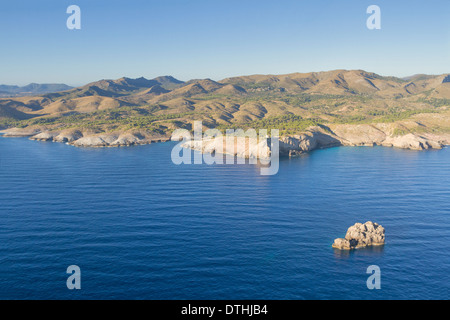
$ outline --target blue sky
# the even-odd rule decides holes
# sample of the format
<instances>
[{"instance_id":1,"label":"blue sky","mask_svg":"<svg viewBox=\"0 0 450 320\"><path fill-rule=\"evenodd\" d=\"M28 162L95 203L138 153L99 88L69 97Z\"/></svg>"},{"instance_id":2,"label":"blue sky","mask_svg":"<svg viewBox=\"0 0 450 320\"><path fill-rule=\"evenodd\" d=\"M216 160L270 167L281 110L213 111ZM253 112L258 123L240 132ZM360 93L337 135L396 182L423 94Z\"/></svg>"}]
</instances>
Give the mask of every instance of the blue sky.
<instances>
[{"instance_id":1,"label":"blue sky","mask_svg":"<svg viewBox=\"0 0 450 320\"><path fill-rule=\"evenodd\" d=\"M276 74L344 69L363 69L384 75L405 76L418 73L439 74L450 72L450 0L409 1L377 0L297 0L293 1L239 0L132 0L125 1L83 0L4 0L0 5L0 83L23 85L33 82L79 85L105 78L140 77L152 78L161 75L172 75L182 80L197 78L209 78L217 80L232 76L252 74ZM66 28L67 8L71 3L81 7L81 30L70 30ZM374 4L381 8L381 30L366 29L367 7Z\"/></svg>"}]
</instances>

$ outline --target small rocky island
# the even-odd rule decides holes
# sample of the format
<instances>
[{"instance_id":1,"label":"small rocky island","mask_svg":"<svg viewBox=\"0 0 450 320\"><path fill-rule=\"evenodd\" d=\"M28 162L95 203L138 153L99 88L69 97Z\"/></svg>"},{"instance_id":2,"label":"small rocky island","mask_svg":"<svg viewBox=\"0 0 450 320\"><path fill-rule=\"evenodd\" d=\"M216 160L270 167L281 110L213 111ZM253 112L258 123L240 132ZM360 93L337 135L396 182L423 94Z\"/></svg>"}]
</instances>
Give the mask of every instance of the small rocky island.
<instances>
[{"instance_id":1,"label":"small rocky island","mask_svg":"<svg viewBox=\"0 0 450 320\"><path fill-rule=\"evenodd\" d=\"M369 221L363 224L359 222L348 228L345 238L338 238L334 240L332 247L337 249L344 250L348 250L370 246L383 245L385 242L385 229L379 224Z\"/></svg>"}]
</instances>

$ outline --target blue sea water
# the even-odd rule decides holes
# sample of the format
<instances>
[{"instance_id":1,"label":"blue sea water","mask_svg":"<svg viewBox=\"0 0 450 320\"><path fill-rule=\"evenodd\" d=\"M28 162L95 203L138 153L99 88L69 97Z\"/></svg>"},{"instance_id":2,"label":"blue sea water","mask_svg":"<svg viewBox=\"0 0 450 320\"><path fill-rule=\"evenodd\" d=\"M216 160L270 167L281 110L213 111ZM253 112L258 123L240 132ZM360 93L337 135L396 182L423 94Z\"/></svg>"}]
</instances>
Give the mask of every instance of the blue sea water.
<instances>
[{"instance_id":1,"label":"blue sea water","mask_svg":"<svg viewBox=\"0 0 450 320\"><path fill-rule=\"evenodd\" d=\"M256 165L173 165L169 155L175 143L162 143L136 147L85 149L55 143L30 141L24 138L0 138L0 299L448 299L450 291L450 149L420 152L379 147L341 147L315 151L298 158L281 160L278 175L262 177ZM386 230L386 246L340 253L331 247L334 238L344 236L349 225L369 220L382 224ZM67 290L68 265L78 265L81 269L81 290ZM381 290L369 290L366 285L369 265L379 265L381 272Z\"/></svg>"}]
</instances>

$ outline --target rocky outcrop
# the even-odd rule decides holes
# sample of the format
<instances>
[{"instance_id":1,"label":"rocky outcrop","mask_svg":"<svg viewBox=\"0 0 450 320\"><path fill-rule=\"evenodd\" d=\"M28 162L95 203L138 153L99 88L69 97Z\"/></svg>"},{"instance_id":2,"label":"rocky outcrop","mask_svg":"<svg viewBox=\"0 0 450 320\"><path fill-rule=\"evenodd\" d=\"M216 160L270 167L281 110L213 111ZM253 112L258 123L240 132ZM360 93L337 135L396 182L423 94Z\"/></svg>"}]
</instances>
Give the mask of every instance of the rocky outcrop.
<instances>
[{"instance_id":1,"label":"rocky outcrop","mask_svg":"<svg viewBox=\"0 0 450 320\"><path fill-rule=\"evenodd\" d=\"M388 137L383 141L381 145L386 146L392 146L398 148L416 150L439 149L443 147L441 143L427 138L410 133L402 136Z\"/></svg>"},{"instance_id":2,"label":"rocky outcrop","mask_svg":"<svg viewBox=\"0 0 450 320\"><path fill-rule=\"evenodd\" d=\"M101 134L91 135L86 135L81 138L70 143L69 144L79 147L112 147L125 146L136 145L149 144L155 142L162 142L167 141L170 139L164 136L152 135L144 133L105 133Z\"/></svg>"},{"instance_id":3,"label":"rocky outcrop","mask_svg":"<svg viewBox=\"0 0 450 320\"><path fill-rule=\"evenodd\" d=\"M305 133L300 135L296 135L280 137L279 142L279 149L281 155L287 155L291 156L310 151L320 148L324 148L341 145L341 141L333 135L324 133L319 130L315 131L315 128L311 128L311 130Z\"/></svg>"},{"instance_id":4,"label":"rocky outcrop","mask_svg":"<svg viewBox=\"0 0 450 320\"><path fill-rule=\"evenodd\" d=\"M369 221L363 224L359 222L348 228L345 238L338 238L334 240L332 247L337 249L346 250L354 249L359 248L370 246L383 245L385 242L385 229L379 224Z\"/></svg>"},{"instance_id":5,"label":"rocky outcrop","mask_svg":"<svg viewBox=\"0 0 450 320\"><path fill-rule=\"evenodd\" d=\"M392 147L415 150L441 149L446 139L440 139L440 136L422 135L413 133L409 133L401 135L396 135L394 134L396 126L393 124L381 124L342 125L334 125L330 126L332 133L337 139L341 141L342 145L351 146L373 146L377 145L381 146Z\"/></svg>"},{"instance_id":6,"label":"rocky outcrop","mask_svg":"<svg viewBox=\"0 0 450 320\"><path fill-rule=\"evenodd\" d=\"M241 158L247 158L270 159L271 151L269 145L271 141L267 138L237 137L238 136L229 138L223 137L210 138L199 140L193 140L185 142L182 147L191 149L205 153L214 154L212 153L229 154Z\"/></svg>"},{"instance_id":7,"label":"rocky outcrop","mask_svg":"<svg viewBox=\"0 0 450 320\"><path fill-rule=\"evenodd\" d=\"M410 133L398 135L398 124L379 123L377 124L333 124L328 127L318 126L308 128L306 132L296 135L287 135L279 138L279 151L281 156L294 156L317 149L342 145L347 146L375 146L375 145L415 150L439 149L450 143L450 133ZM93 147L124 146L164 141L169 141L168 137L151 134L145 131L137 132L97 133L91 130L67 129L59 131L55 130L49 130L44 127L31 127L29 128L13 128L2 131L4 137L29 137L34 140L62 142L78 146ZM232 154L237 157L266 159L270 158L271 148L269 139L258 139L254 137L246 137L246 143L241 142L244 137L235 136L234 145L226 147L226 140L224 136L222 148L220 140L215 138L203 139L203 142L197 141L187 142L182 146L206 153L219 153Z\"/></svg>"},{"instance_id":8,"label":"rocky outcrop","mask_svg":"<svg viewBox=\"0 0 450 320\"><path fill-rule=\"evenodd\" d=\"M102 135L85 136L81 138L70 143L71 144L75 146L82 147L104 147L108 146L117 139L118 135L116 134L100 134Z\"/></svg>"},{"instance_id":9,"label":"rocky outcrop","mask_svg":"<svg viewBox=\"0 0 450 320\"><path fill-rule=\"evenodd\" d=\"M67 129L60 131L50 131L43 128L13 128L2 131L4 137L28 137L32 140L45 141L49 141L65 143L79 147L110 147L127 146L141 144L149 144L155 142L161 142L168 141L169 137L143 132L126 132L122 133L118 132L106 133L97 133L92 130Z\"/></svg>"},{"instance_id":10,"label":"rocky outcrop","mask_svg":"<svg viewBox=\"0 0 450 320\"><path fill-rule=\"evenodd\" d=\"M271 143L270 138L265 138L241 137L238 136L226 138L227 137L215 138L211 138L200 140L192 140L185 143L181 146L205 153L213 153L230 154L242 158L250 158L269 159L271 154ZM341 145L341 142L334 136L325 134L322 132L313 129L300 135L286 136L279 138L279 151L282 156L292 156L311 151L315 149Z\"/></svg>"},{"instance_id":11,"label":"rocky outcrop","mask_svg":"<svg viewBox=\"0 0 450 320\"><path fill-rule=\"evenodd\" d=\"M62 143L72 142L77 140L83 137L83 133L79 130L75 129L67 129L69 130L64 130L59 133L54 139L55 142L64 142Z\"/></svg>"},{"instance_id":12,"label":"rocky outcrop","mask_svg":"<svg viewBox=\"0 0 450 320\"><path fill-rule=\"evenodd\" d=\"M112 146L127 146L132 145L139 144L143 141L145 141L145 136L141 135L142 134L123 133L118 136L117 139L110 144Z\"/></svg>"},{"instance_id":13,"label":"rocky outcrop","mask_svg":"<svg viewBox=\"0 0 450 320\"><path fill-rule=\"evenodd\" d=\"M441 149L448 140L446 137L435 135L419 135L411 133L395 136L394 133L394 127L388 124L378 124L374 125L366 124L360 125L335 125L331 128L311 127L304 134L284 136L279 138L279 151L281 156L294 156L317 149L343 145L346 146L376 146L376 145L406 149L416 150ZM226 138L220 139L212 138L201 141L190 141L185 143L183 147L190 148L205 153L211 153L215 152L228 154L232 154L238 157L248 158L257 157L261 159L269 158L271 153L270 146L267 139L247 138L246 144L240 140L236 139L234 143L234 147L226 147Z\"/></svg>"},{"instance_id":14,"label":"rocky outcrop","mask_svg":"<svg viewBox=\"0 0 450 320\"><path fill-rule=\"evenodd\" d=\"M53 139L59 134L56 132L51 132L45 131L40 133L39 133L29 138L32 140L43 141L53 141Z\"/></svg>"}]
</instances>

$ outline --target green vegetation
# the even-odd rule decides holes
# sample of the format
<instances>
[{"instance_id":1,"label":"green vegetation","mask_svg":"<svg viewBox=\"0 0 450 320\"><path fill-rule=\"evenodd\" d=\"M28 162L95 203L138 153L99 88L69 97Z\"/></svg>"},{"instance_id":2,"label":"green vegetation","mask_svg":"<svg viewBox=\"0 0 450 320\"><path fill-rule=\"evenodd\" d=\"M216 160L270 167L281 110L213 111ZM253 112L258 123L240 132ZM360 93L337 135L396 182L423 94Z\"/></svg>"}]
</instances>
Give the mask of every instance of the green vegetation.
<instances>
[{"instance_id":1,"label":"green vegetation","mask_svg":"<svg viewBox=\"0 0 450 320\"><path fill-rule=\"evenodd\" d=\"M326 130L327 125L340 124L392 123L414 118L417 114L447 112L450 103L448 88L436 81L431 85L426 81L437 76L417 76L408 81L394 77L385 77L359 70L336 70L329 72L277 76L273 75L260 75L232 78L221 83L193 80L185 83L169 77L156 78L152 80L123 78L116 80L102 80L88 85L63 92L50 93L33 100L0 99L0 128L36 126L44 126L48 129L87 128L99 131L123 131L136 129L168 133L177 128L191 128L192 121L201 120L208 128L228 129L278 129L281 135L301 133L313 126L320 126ZM225 84L237 85L247 90L223 90ZM417 93L411 94L404 87L412 81ZM183 86L194 84L198 90L188 91ZM168 87L170 91L162 90L156 85ZM403 132L397 128L398 135ZM102 111L97 109L111 108ZM155 86L156 90L148 90ZM444 128L446 124L438 124Z\"/></svg>"},{"instance_id":2,"label":"green vegetation","mask_svg":"<svg viewBox=\"0 0 450 320\"><path fill-rule=\"evenodd\" d=\"M449 106L450 108L450 99L445 99L427 98L421 98L417 101L420 102L432 105L432 106L437 107Z\"/></svg>"},{"instance_id":3,"label":"green vegetation","mask_svg":"<svg viewBox=\"0 0 450 320\"><path fill-rule=\"evenodd\" d=\"M138 107L122 107L122 108L99 111L88 113L77 113L61 116L54 116L40 117L21 121L8 119L0 120L0 126L24 128L28 126L55 126L61 129L78 128L95 129L103 131L138 129L145 129L149 131L157 131L164 130L164 126L159 125L158 122L168 120L182 118L192 113L167 114L153 115L154 108Z\"/></svg>"},{"instance_id":4,"label":"green vegetation","mask_svg":"<svg viewBox=\"0 0 450 320\"><path fill-rule=\"evenodd\" d=\"M369 111L364 115L334 115L335 119L331 123L348 124L356 124L379 123L392 123L394 122L408 119L417 114L426 113L437 113L438 111L434 109L424 109L404 110L400 110L397 108L391 108L384 111Z\"/></svg>"},{"instance_id":5,"label":"green vegetation","mask_svg":"<svg viewBox=\"0 0 450 320\"><path fill-rule=\"evenodd\" d=\"M259 120L243 123L236 124L229 126L224 125L220 125L216 128L223 132L227 129L235 129L233 130L241 129L246 130L250 128L257 130L265 129L269 131L273 129L278 129L280 135L295 134L305 131L308 127L317 126L323 123L323 120L319 119L305 119L300 116L292 115L283 115L285 116L272 117L266 118Z\"/></svg>"},{"instance_id":6,"label":"green vegetation","mask_svg":"<svg viewBox=\"0 0 450 320\"><path fill-rule=\"evenodd\" d=\"M394 111L383 116L379 118L374 119L373 122L380 123L390 123L402 120L405 120L412 117L414 115L424 113L434 113L438 112L434 109L419 109L417 110L395 111Z\"/></svg>"},{"instance_id":7,"label":"green vegetation","mask_svg":"<svg viewBox=\"0 0 450 320\"><path fill-rule=\"evenodd\" d=\"M409 133L410 133L412 132L408 129L403 127L404 128L395 128L393 132L393 136L401 136L405 135Z\"/></svg>"},{"instance_id":8,"label":"green vegetation","mask_svg":"<svg viewBox=\"0 0 450 320\"><path fill-rule=\"evenodd\" d=\"M444 105L450 101L445 99L423 99L415 103L428 104L428 108L419 108L414 104L386 105L385 101L380 102L367 97L330 95L279 95L263 93L244 97L228 97L228 103L235 107L252 101L264 105L266 109L274 108L266 102L281 103L287 107L278 107L286 114L278 116L271 116L251 121L229 121L225 123L217 120L222 116L220 112L207 112L203 110L186 112L177 112L167 113L163 112L166 107L159 105L132 107L123 107L87 113L80 113L74 112L56 116L44 116L23 120L15 120L6 118L0 119L0 127L6 128L10 127L45 126L54 127L59 129L82 128L104 131L142 129L164 133L175 127L182 127L193 120L203 120L209 126L215 127L224 132L226 128L235 129L278 129L281 135L301 133L311 126L320 126L328 123L345 124L390 123L408 119L417 114L424 113L435 113L440 111L435 106ZM223 95L216 97L210 97L212 102L224 103ZM204 100L195 98L193 104Z\"/></svg>"}]
</instances>

